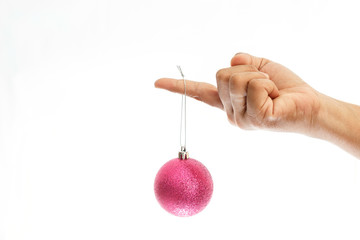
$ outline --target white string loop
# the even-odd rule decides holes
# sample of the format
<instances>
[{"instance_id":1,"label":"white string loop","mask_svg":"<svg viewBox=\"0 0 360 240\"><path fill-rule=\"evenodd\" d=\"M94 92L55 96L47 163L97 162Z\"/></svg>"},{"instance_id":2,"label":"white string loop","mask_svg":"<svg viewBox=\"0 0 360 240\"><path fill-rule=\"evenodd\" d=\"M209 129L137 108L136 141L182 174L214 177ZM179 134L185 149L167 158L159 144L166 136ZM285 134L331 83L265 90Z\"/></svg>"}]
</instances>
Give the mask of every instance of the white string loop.
<instances>
[{"instance_id":1,"label":"white string loop","mask_svg":"<svg viewBox=\"0 0 360 240\"><path fill-rule=\"evenodd\" d=\"M184 84L184 94L182 95L181 104L181 113L180 130L180 144L181 150L182 152L186 152L186 83L184 75L180 66L177 66L178 69L182 77Z\"/></svg>"}]
</instances>

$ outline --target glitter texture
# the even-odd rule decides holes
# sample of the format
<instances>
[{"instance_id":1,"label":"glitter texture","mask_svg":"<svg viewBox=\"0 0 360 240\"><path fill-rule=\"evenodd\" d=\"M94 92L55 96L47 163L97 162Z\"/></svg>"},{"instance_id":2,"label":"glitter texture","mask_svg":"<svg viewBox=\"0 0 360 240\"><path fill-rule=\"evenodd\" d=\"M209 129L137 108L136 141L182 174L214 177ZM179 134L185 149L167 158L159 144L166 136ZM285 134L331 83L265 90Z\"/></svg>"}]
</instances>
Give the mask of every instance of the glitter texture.
<instances>
[{"instance_id":1,"label":"glitter texture","mask_svg":"<svg viewBox=\"0 0 360 240\"><path fill-rule=\"evenodd\" d=\"M198 213L206 207L211 198L213 190L213 182L210 173L204 165L198 161L190 158L185 160L180 160L178 157L169 161L163 165L157 174L154 186L155 195L158 201L163 208L170 213L180 217L191 216Z\"/></svg>"}]
</instances>

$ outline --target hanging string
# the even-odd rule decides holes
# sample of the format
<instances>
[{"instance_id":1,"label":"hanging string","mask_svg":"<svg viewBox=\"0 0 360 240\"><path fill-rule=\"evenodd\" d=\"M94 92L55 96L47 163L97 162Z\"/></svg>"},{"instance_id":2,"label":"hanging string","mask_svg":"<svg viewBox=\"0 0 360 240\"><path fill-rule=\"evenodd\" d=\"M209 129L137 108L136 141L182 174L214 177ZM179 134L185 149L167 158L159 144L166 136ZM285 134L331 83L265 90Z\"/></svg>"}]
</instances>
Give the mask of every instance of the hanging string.
<instances>
[{"instance_id":1,"label":"hanging string","mask_svg":"<svg viewBox=\"0 0 360 240\"><path fill-rule=\"evenodd\" d=\"M181 104L181 113L180 130L180 142L181 152L186 152L186 83L184 75L180 66L177 66L178 69L182 77L184 85L184 94L182 95Z\"/></svg>"}]
</instances>

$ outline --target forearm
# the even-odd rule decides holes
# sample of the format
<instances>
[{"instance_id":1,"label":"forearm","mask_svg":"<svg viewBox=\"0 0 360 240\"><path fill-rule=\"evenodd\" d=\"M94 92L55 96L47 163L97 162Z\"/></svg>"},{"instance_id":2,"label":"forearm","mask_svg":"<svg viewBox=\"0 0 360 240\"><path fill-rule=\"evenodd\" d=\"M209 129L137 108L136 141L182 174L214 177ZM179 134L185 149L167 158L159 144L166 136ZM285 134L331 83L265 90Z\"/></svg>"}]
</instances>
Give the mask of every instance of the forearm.
<instances>
[{"instance_id":1,"label":"forearm","mask_svg":"<svg viewBox=\"0 0 360 240\"><path fill-rule=\"evenodd\" d=\"M313 136L319 138L329 141L339 146L355 156L360 159L360 106L355 105L343 102L329 97L321 94L320 108L315 120L314 121L314 127Z\"/></svg>"}]
</instances>

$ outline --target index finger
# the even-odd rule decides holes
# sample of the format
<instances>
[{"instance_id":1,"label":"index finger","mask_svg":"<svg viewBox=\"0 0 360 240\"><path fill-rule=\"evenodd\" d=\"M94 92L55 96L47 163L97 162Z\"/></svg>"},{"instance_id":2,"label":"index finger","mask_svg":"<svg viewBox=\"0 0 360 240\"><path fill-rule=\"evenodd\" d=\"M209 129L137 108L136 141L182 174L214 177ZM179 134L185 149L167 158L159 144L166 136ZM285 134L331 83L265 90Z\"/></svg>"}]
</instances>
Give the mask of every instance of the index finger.
<instances>
[{"instance_id":1,"label":"index finger","mask_svg":"<svg viewBox=\"0 0 360 240\"><path fill-rule=\"evenodd\" d=\"M208 83L186 80L186 94L191 97L195 99L203 102L211 106L217 107L223 110L223 106L218 94L218 90L215 86ZM170 78L160 78L155 83L155 87L167 90L173 92L183 94L184 92L184 84L183 80L174 79Z\"/></svg>"}]
</instances>

